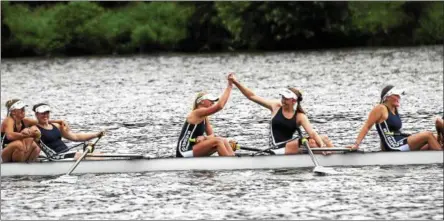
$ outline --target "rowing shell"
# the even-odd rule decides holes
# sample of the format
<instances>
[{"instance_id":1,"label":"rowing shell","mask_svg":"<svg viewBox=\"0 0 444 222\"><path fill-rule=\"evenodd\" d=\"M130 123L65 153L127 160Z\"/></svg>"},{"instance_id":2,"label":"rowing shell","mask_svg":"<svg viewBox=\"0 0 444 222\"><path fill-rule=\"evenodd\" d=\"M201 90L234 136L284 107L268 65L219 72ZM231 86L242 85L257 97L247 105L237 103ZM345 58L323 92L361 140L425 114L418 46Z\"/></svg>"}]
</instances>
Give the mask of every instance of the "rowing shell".
<instances>
[{"instance_id":1,"label":"rowing shell","mask_svg":"<svg viewBox=\"0 0 444 222\"><path fill-rule=\"evenodd\" d=\"M141 172L164 171L208 170L233 170L256 169L272 169L313 167L313 163L309 155L284 155L252 156L230 157L207 157L185 158L148 158L138 155L115 155L103 155L109 157L120 157L120 159L84 160L76 169L72 174L81 174L124 173ZM443 151L417 151L415 152L382 152L333 154L328 156L316 155L319 162L322 166L353 166L382 165L443 164ZM33 176L60 175L67 172L74 162L73 160L27 163L1 163L1 176Z\"/></svg>"}]
</instances>

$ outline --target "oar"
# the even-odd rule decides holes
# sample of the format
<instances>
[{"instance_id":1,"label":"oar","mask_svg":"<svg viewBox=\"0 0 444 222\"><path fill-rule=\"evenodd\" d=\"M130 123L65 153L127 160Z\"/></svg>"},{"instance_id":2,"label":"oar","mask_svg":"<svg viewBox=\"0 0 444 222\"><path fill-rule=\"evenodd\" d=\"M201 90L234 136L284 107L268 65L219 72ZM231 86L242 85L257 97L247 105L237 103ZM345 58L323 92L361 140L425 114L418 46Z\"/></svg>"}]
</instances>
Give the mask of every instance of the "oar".
<instances>
[{"instance_id":1,"label":"oar","mask_svg":"<svg viewBox=\"0 0 444 222\"><path fill-rule=\"evenodd\" d=\"M255 153L251 154L251 156L254 156L261 153L267 153L271 152L274 156L274 152L271 151L271 150L276 148L276 146L273 146L264 150L261 150ZM297 137L295 137L286 141L281 142L280 144L283 143L287 143L300 138Z\"/></svg>"},{"instance_id":2,"label":"oar","mask_svg":"<svg viewBox=\"0 0 444 222\"><path fill-rule=\"evenodd\" d=\"M301 141L302 145L304 145L307 149L310 156L315 166L313 170L313 173L316 175L325 175L329 172L333 172L333 170L322 166L319 164L310 147L308 144L308 140L302 136L302 133L299 127L298 126L297 130L300 138L302 138Z\"/></svg>"},{"instance_id":3,"label":"oar","mask_svg":"<svg viewBox=\"0 0 444 222\"><path fill-rule=\"evenodd\" d=\"M92 144L88 144L85 150L81 156L70 169L65 175L68 176L72 173L75 169L88 153L92 152L96 143L101 139L102 135L103 134L100 134L96 141Z\"/></svg>"},{"instance_id":4,"label":"oar","mask_svg":"<svg viewBox=\"0 0 444 222\"><path fill-rule=\"evenodd\" d=\"M237 145L239 144L236 144L236 148L234 149L239 150L254 151L259 153L266 152L264 153L274 154L273 152L268 149L264 150L255 148L248 147ZM196 141L196 138L190 138L189 141L193 143L197 142Z\"/></svg>"},{"instance_id":5,"label":"oar","mask_svg":"<svg viewBox=\"0 0 444 222\"><path fill-rule=\"evenodd\" d=\"M241 146L237 144L236 145L236 150L242 150L251 151L263 153L266 153L274 155L274 154L271 150L265 149L265 150L254 148L249 147Z\"/></svg>"}]
</instances>

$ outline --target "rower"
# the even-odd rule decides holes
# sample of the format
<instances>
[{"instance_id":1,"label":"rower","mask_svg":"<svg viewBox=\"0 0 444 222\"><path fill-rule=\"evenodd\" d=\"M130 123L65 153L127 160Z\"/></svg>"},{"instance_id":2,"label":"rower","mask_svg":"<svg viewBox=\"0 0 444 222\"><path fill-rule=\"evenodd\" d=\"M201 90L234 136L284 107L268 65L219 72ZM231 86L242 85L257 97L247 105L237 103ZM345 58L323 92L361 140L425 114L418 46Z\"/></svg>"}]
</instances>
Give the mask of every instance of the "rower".
<instances>
[{"instance_id":1,"label":"rower","mask_svg":"<svg viewBox=\"0 0 444 222\"><path fill-rule=\"evenodd\" d=\"M180 134L176 149L176 157L193 157L210 156L216 152L221 156L233 156L235 155L227 139L225 138L214 136L212 125L209 120L209 116L222 110L227 102L232 90L232 81L228 80L227 87L220 98L204 92L199 93L196 98L193 105L193 110L188 115L182 128L181 134ZM195 144L190 140L196 138ZM228 78L233 74L229 73ZM203 136L205 132L206 136Z\"/></svg>"},{"instance_id":2,"label":"rower","mask_svg":"<svg viewBox=\"0 0 444 222\"><path fill-rule=\"evenodd\" d=\"M437 117L435 121L435 127L437 131L438 137L438 141L440 144L442 149L443 147L444 149L444 116L441 118Z\"/></svg>"},{"instance_id":3,"label":"rower","mask_svg":"<svg viewBox=\"0 0 444 222\"><path fill-rule=\"evenodd\" d=\"M13 99L6 102L7 116L2 123L1 128L2 150L2 162L17 162L34 161L38 157L40 150L38 146L33 142L33 138L37 136L36 132L28 130L28 128L34 121L28 118L25 118L25 108L27 105L22 101L17 99Z\"/></svg>"},{"instance_id":4,"label":"rower","mask_svg":"<svg viewBox=\"0 0 444 222\"><path fill-rule=\"evenodd\" d=\"M313 129L307 116L302 108L301 103L303 99L301 92L295 88L287 88L280 91L281 100L269 100L256 95L252 90L242 85L234 76L230 77L234 84L246 98L270 110L271 111L270 134L269 138L271 150L275 154L295 154L302 153L302 149L300 149L301 142L293 139L292 138L293 135L301 125L309 135L309 141L310 147L333 147L332 143L327 136L321 136ZM323 154L329 154L329 152L323 152Z\"/></svg>"},{"instance_id":5,"label":"rower","mask_svg":"<svg viewBox=\"0 0 444 222\"><path fill-rule=\"evenodd\" d=\"M2 153L2 162L25 162L35 161L39 155L40 149L33 140L38 137L38 132L31 130L28 128L38 123L35 119L25 117L25 108L28 106L21 100L17 99L7 100L5 105L7 109L7 116L3 121L1 127ZM58 120L54 120L50 122L62 123L64 121Z\"/></svg>"},{"instance_id":6,"label":"rower","mask_svg":"<svg viewBox=\"0 0 444 222\"><path fill-rule=\"evenodd\" d=\"M432 132L424 131L413 135L401 133L402 123L398 109L400 106L400 102L401 96L405 94L404 91L397 88L392 85L388 85L381 91L380 103L373 108L358 135L355 143L349 147L355 150L358 149L362 141L372 127L375 123L382 145L381 149L384 151L400 151L423 150L442 150L442 149L436 137Z\"/></svg>"},{"instance_id":7,"label":"rower","mask_svg":"<svg viewBox=\"0 0 444 222\"><path fill-rule=\"evenodd\" d=\"M102 131L95 133L73 133L67 125L67 124L50 123L49 120L51 108L48 104L44 103L40 103L33 106L33 110L37 119L38 124L30 129L37 130L41 135L39 142L40 147L42 151L46 154L48 158L53 159L73 158L77 159L82 153L73 151L69 151L69 149L66 145L62 140L62 137L69 140L74 141L87 141L101 136L105 133Z\"/></svg>"}]
</instances>

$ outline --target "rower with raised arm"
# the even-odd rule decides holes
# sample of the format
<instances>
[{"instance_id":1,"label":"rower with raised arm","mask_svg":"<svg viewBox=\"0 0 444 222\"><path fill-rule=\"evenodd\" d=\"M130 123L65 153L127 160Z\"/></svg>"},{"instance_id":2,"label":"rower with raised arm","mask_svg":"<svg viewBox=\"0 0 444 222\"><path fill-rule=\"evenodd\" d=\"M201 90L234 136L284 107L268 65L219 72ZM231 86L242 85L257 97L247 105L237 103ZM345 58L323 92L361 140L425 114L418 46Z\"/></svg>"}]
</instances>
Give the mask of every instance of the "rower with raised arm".
<instances>
[{"instance_id":1,"label":"rower with raised arm","mask_svg":"<svg viewBox=\"0 0 444 222\"><path fill-rule=\"evenodd\" d=\"M39 143L41 150L51 159L75 158L76 159L81 156L82 152L69 151L69 149L66 145L62 140L62 137L69 140L74 141L87 141L104 135L104 130L96 133L73 133L70 129L66 124L50 123L49 119L51 110L51 108L48 104L44 103L40 103L33 106L33 110L37 119L38 123L37 125L32 127L31 130L36 130L40 132L41 136Z\"/></svg>"},{"instance_id":2,"label":"rower with raised arm","mask_svg":"<svg viewBox=\"0 0 444 222\"><path fill-rule=\"evenodd\" d=\"M368 116L368 118L361 129L354 144L348 147L357 150L370 129L375 125L382 144L381 150L385 151L402 151L425 150L442 150L435 135L432 132L426 131L411 135L402 133L401 131L402 123L398 109L400 106L400 100L402 95L405 95L404 91L392 85L387 85L382 90L380 98L380 104L376 105L371 111Z\"/></svg>"},{"instance_id":3,"label":"rower with raised arm","mask_svg":"<svg viewBox=\"0 0 444 222\"><path fill-rule=\"evenodd\" d=\"M292 139L293 135L301 125L309 135L309 143L311 147L333 147L332 143L327 136L321 136L313 129L307 116L301 105L303 98L301 92L295 88L286 88L281 90L279 94L282 98L279 100L271 100L263 98L257 95L250 89L246 87L237 80L233 74L230 78L235 86L237 87L246 98L266 108L271 111L270 132L269 138L271 150L274 154L297 154L302 153L302 149L300 149L300 141ZM329 152L323 152L323 154L329 154Z\"/></svg>"},{"instance_id":4,"label":"rower with raised arm","mask_svg":"<svg viewBox=\"0 0 444 222\"><path fill-rule=\"evenodd\" d=\"M2 162L27 162L34 161L39 157L40 149L34 141L36 139L40 136L37 131L28 129L30 127L36 125L37 121L34 119L25 117L25 107L28 107L22 100L16 99L6 101L7 115L1 125L2 154ZM59 120L55 120L51 122L61 123L64 121Z\"/></svg>"},{"instance_id":5,"label":"rower with raised arm","mask_svg":"<svg viewBox=\"0 0 444 222\"><path fill-rule=\"evenodd\" d=\"M217 113L223 109L228 100L232 90L232 81L228 80L227 87L220 98L204 92L199 93L195 99L193 106L193 110L188 114L180 134L176 149L176 157L196 157L209 156L216 152L221 156L235 156L233 149L226 138L218 137L215 136L209 118L213 114ZM229 73L228 78L233 74Z\"/></svg>"}]
</instances>

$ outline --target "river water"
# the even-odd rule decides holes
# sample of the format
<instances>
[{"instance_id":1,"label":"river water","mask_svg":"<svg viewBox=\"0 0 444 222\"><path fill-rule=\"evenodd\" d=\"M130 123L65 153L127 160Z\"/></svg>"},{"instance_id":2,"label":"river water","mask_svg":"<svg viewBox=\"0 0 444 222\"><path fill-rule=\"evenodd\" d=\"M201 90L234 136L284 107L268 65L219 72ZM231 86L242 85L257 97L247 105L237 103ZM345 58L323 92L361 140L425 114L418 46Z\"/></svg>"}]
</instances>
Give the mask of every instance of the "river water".
<instances>
[{"instance_id":1,"label":"river water","mask_svg":"<svg viewBox=\"0 0 444 222\"><path fill-rule=\"evenodd\" d=\"M3 59L1 66L1 118L6 115L4 103L11 98L21 98L31 106L40 102L47 102L54 108L50 118L67 120L74 132L107 130L107 135L101 139L97 148L104 152L122 152L141 153L159 157L174 156L176 143L185 117L197 92L204 90L219 95L226 86L227 72L235 72L238 79L262 97L279 99L278 90L289 85L303 90L303 105L315 129L321 134L327 134L337 147L351 145L372 107L378 103L381 89L388 83L406 89L407 95L402 98L400 110L405 132L434 131L433 117L443 114L443 46L405 48L355 49L275 53L175 54L164 54L152 56L60 58L52 59ZM409 220L443 220L443 164L436 165L384 167L379 166L336 168L341 174L324 177L313 176L310 169L223 171L197 171L124 174L81 175L75 184L40 183L53 178L43 177L1 177L1 220L109 220L113 219L176 220L184 219L201 220L223 220L227 219L246 220ZM234 89L226 108L211 118L216 134L233 138L243 145L263 148L267 146L269 111L247 100L238 90ZM373 128L360 146L363 151L375 151L379 149L377 132ZM28 106L27 117L34 117Z\"/></svg>"}]
</instances>

